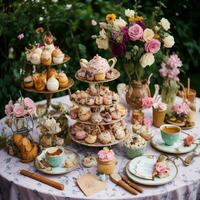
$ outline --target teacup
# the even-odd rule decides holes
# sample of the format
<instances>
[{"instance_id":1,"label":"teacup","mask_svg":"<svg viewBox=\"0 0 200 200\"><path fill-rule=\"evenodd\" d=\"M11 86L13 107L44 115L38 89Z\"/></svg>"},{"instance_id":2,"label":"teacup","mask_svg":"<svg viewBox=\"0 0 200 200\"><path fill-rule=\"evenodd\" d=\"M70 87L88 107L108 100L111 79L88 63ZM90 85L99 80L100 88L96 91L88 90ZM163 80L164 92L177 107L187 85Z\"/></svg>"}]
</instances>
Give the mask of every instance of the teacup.
<instances>
[{"instance_id":1,"label":"teacup","mask_svg":"<svg viewBox=\"0 0 200 200\"><path fill-rule=\"evenodd\" d=\"M64 150L63 148L58 146L59 147L51 147L46 149L45 158L46 156L46 161L53 167L58 167L63 165L65 160Z\"/></svg>"},{"instance_id":2,"label":"teacup","mask_svg":"<svg viewBox=\"0 0 200 200\"><path fill-rule=\"evenodd\" d=\"M179 136L181 131L181 128L179 126L167 124L165 124L160 127L161 135L163 140L166 145L171 146L179 140Z\"/></svg>"}]
</instances>

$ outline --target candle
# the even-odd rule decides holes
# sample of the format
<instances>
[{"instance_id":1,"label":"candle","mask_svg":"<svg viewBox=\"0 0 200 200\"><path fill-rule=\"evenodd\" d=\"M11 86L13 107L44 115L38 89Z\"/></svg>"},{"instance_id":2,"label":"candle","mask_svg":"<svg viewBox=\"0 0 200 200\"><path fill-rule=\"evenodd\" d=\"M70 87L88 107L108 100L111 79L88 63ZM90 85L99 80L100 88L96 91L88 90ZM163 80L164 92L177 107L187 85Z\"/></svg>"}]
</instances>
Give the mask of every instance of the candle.
<instances>
[{"instance_id":1,"label":"candle","mask_svg":"<svg viewBox=\"0 0 200 200\"><path fill-rule=\"evenodd\" d=\"M190 89L190 78L188 78L187 91L188 96L189 95Z\"/></svg>"}]
</instances>

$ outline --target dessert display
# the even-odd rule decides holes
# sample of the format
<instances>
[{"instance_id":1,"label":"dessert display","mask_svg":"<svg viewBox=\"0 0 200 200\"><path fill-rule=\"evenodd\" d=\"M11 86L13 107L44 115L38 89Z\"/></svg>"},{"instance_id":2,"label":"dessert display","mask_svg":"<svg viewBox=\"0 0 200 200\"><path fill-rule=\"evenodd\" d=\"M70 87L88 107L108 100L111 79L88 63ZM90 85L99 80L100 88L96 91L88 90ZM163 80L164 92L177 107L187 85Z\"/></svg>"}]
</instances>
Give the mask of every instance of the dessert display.
<instances>
[{"instance_id":1,"label":"dessert display","mask_svg":"<svg viewBox=\"0 0 200 200\"><path fill-rule=\"evenodd\" d=\"M21 87L25 90L32 92L45 94L47 99L47 109L51 104L51 99L54 93L64 91L70 88L73 84L73 80L67 76L62 70L57 70L53 67L66 63L70 58L61 51L59 47L54 46L53 36L50 32L46 32L43 37L43 40L41 44L33 45L30 49L26 49L26 58L29 64L33 65L33 69L34 73L28 75L24 75L22 82ZM41 67L45 68L41 73Z\"/></svg>"},{"instance_id":2,"label":"dessert display","mask_svg":"<svg viewBox=\"0 0 200 200\"><path fill-rule=\"evenodd\" d=\"M143 155L146 147L147 145L147 143L144 138L143 139L140 135L134 134L130 134L124 142L125 153L127 157L132 159L132 158Z\"/></svg>"},{"instance_id":3,"label":"dessert display","mask_svg":"<svg viewBox=\"0 0 200 200\"><path fill-rule=\"evenodd\" d=\"M113 173L115 169L116 161L115 155L113 151L113 150L107 148L103 148L105 149L99 151L98 153L97 162L97 168L98 172L102 174L106 174L108 175Z\"/></svg>"},{"instance_id":4,"label":"dessert display","mask_svg":"<svg viewBox=\"0 0 200 200\"><path fill-rule=\"evenodd\" d=\"M38 148L37 144L33 143L27 136L23 136L22 134L14 134L9 141L7 147L8 153L11 155L19 157L21 160L21 162L27 163L33 161L36 157L38 154Z\"/></svg>"},{"instance_id":5,"label":"dessert display","mask_svg":"<svg viewBox=\"0 0 200 200\"><path fill-rule=\"evenodd\" d=\"M108 61L100 56L96 55L92 60L88 61L84 59L81 59L80 62L81 69L77 71L76 76L78 80L89 82L89 87L85 91L81 90L78 90L69 96L73 104L70 109L69 114L71 118L77 121L70 129L70 135L73 140L78 143L88 146L92 146L96 147L100 146L108 146L116 144L123 141L128 134L126 128L126 124L123 120L128 112L125 107L119 103L119 95L113 91L110 90L108 86L104 86L103 82L111 81L119 77L119 71L117 76L112 76L114 72L113 68L116 62L115 58L111 59ZM112 66L109 65L109 61L113 61Z\"/></svg>"},{"instance_id":6,"label":"dessert display","mask_svg":"<svg viewBox=\"0 0 200 200\"><path fill-rule=\"evenodd\" d=\"M81 69L78 70L76 74L76 78L82 81L91 82L104 82L108 81L113 80L119 77L120 74L119 73L114 67L117 61L116 58L109 59L108 61L100 56L99 55L95 55L92 60L88 61L85 59L81 59L80 62ZM109 62L112 61L112 65L110 67Z\"/></svg>"}]
</instances>

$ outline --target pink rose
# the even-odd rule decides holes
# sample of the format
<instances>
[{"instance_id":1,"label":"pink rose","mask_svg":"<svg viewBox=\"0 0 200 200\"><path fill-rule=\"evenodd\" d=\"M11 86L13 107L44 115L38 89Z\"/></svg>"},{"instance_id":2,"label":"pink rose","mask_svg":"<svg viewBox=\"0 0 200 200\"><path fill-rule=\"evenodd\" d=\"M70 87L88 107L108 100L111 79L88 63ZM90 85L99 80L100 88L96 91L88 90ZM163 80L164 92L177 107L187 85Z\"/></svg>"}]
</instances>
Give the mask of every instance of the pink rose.
<instances>
[{"instance_id":1,"label":"pink rose","mask_svg":"<svg viewBox=\"0 0 200 200\"><path fill-rule=\"evenodd\" d=\"M28 111L24 110L24 106L23 106L18 103L17 103L15 104L14 105L14 109L13 110L14 116L18 117L22 117L26 115L28 113L26 112Z\"/></svg>"},{"instance_id":2,"label":"pink rose","mask_svg":"<svg viewBox=\"0 0 200 200\"><path fill-rule=\"evenodd\" d=\"M28 112L29 114L33 114L36 110L36 107L34 103L30 98L26 97L25 99L24 97L24 105L28 108Z\"/></svg>"},{"instance_id":3,"label":"pink rose","mask_svg":"<svg viewBox=\"0 0 200 200\"><path fill-rule=\"evenodd\" d=\"M160 102L158 103L154 103L153 107L155 107L153 108L159 111L163 111L167 110L167 104L163 103L164 102Z\"/></svg>"},{"instance_id":4,"label":"pink rose","mask_svg":"<svg viewBox=\"0 0 200 200\"><path fill-rule=\"evenodd\" d=\"M153 54L157 53L160 49L161 44L159 40L156 39L152 39L150 40L145 43L145 51L149 53L153 53Z\"/></svg>"},{"instance_id":5,"label":"pink rose","mask_svg":"<svg viewBox=\"0 0 200 200\"><path fill-rule=\"evenodd\" d=\"M157 162L154 167L154 170L159 174L157 175L161 175L164 174L168 172L168 169L165 163L163 162Z\"/></svg>"},{"instance_id":6,"label":"pink rose","mask_svg":"<svg viewBox=\"0 0 200 200\"><path fill-rule=\"evenodd\" d=\"M190 109L187 103L183 102L184 103L176 104L172 107L172 111L179 115L183 115L181 114L186 115L190 112Z\"/></svg>"},{"instance_id":7,"label":"pink rose","mask_svg":"<svg viewBox=\"0 0 200 200\"><path fill-rule=\"evenodd\" d=\"M135 41L141 39L143 35L143 30L141 26L137 24L132 25L130 28L129 26L128 34L130 38L130 40Z\"/></svg>"},{"instance_id":8,"label":"pink rose","mask_svg":"<svg viewBox=\"0 0 200 200\"><path fill-rule=\"evenodd\" d=\"M8 116L10 116L13 111L13 103L11 99L9 102L5 107L5 114Z\"/></svg>"},{"instance_id":9,"label":"pink rose","mask_svg":"<svg viewBox=\"0 0 200 200\"><path fill-rule=\"evenodd\" d=\"M146 97L142 98L142 106L144 109L151 108L153 105L153 98L151 97Z\"/></svg>"},{"instance_id":10,"label":"pink rose","mask_svg":"<svg viewBox=\"0 0 200 200\"><path fill-rule=\"evenodd\" d=\"M184 144L185 146L189 146L193 144L194 142L194 137L190 135L189 135L185 138L184 139Z\"/></svg>"},{"instance_id":11,"label":"pink rose","mask_svg":"<svg viewBox=\"0 0 200 200\"><path fill-rule=\"evenodd\" d=\"M104 150L100 150L98 153L99 160L105 162L110 161L114 159L114 155L115 155L113 151L114 150L102 149Z\"/></svg>"},{"instance_id":12,"label":"pink rose","mask_svg":"<svg viewBox=\"0 0 200 200\"><path fill-rule=\"evenodd\" d=\"M105 29L107 26L108 25L104 22L99 22L99 25L101 29Z\"/></svg>"}]
</instances>

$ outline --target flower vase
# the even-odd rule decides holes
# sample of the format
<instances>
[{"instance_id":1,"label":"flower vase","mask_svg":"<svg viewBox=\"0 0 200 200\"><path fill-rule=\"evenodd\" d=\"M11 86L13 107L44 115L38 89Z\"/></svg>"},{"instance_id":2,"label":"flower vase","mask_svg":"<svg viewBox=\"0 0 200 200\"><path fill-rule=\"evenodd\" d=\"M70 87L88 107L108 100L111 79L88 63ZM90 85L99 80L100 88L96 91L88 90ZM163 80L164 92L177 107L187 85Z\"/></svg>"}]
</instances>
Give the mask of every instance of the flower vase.
<instances>
[{"instance_id":1,"label":"flower vase","mask_svg":"<svg viewBox=\"0 0 200 200\"><path fill-rule=\"evenodd\" d=\"M128 90L126 94L126 100L129 105L134 109L140 110L141 108L142 110L142 98L146 97L151 96L148 81L146 80L141 80L143 81L137 80L139 81L133 80L131 84L129 85Z\"/></svg>"},{"instance_id":2,"label":"flower vase","mask_svg":"<svg viewBox=\"0 0 200 200\"><path fill-rule=\"evenodd\" d=\"M23 134L24 135L28 135L31 130L32 132L34 125L33 119L31 115L27 115L23 117L18 117L12 116L11 119L11 129L13 133Z\"/></svg>"},{"instance_id":3,"label":"flower vase","mask_svg":"<svg viewBox=\"0 0 200 200\"><path fill-rule=\"evenodd\" d=\"M179 87L177 83L177 81L168 79L164 81L161 93L162 102L166 103L167 105L167 112L168 114L171 110L176 98L176 95L178 91Z\"/></svg>"}]
</instances>

